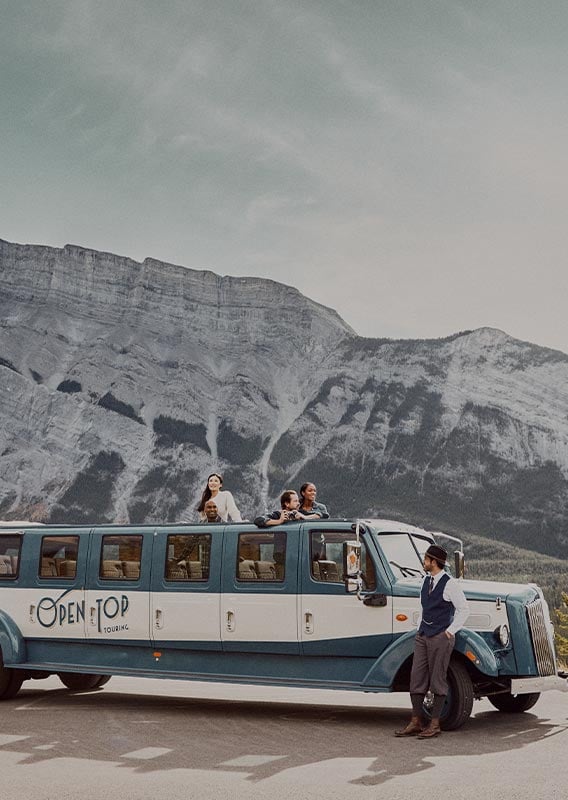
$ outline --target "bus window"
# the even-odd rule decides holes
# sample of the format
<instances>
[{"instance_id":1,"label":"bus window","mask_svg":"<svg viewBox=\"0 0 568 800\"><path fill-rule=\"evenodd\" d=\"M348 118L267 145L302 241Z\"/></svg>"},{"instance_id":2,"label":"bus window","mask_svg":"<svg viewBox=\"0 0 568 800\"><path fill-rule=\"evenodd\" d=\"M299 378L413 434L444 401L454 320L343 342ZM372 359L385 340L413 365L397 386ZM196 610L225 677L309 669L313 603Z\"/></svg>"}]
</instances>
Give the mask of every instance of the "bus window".
<instances>
[{"instance_id":1,"label":"bus window","mask_svg":"<svg viewBox=\"0 0 568 800\"><path fill-rule=\"evenodd\" d=\"M174 534L167 537L165 576L166 581L207 581L209 577L209 571L211 547L211 534Z\"/></svg>"},{"instance_id":2,"label":"bus window","mask_svg":"<svg viewBox=\"0 0 568 800\"><path fill-rule=\"evenodd\" d=\"M343 571L343 542L353 540L353 531L319 531L311 531L310 538L311 562L311 577L316 581L343 583L344 578ZM368 590L375 589L376 583L374 566L364 542L362 540L362 575L364 587Z\"/></svg>"},{"instance_id":3,"label":"bus window","mask_svg":"<svg viewBox=\"0 0 568 800\"><path fill-rule=\"evenodd\" d=\"M100 580L138 580L140 576L141 554L143 537L138 535L107 535L102 538L101 558L99 572Z\"/></svg>"},{"instance_id":4,"label":"bus window","mask_svg":"<svg viewBox=\"0 0 568 800\"><path fill-rule=\"evenodd\" d=\"M416 578L424 575L423 562L423 556L431 541L422 537L413 536L405 532L398 533L381 533L380 538L381 547L396 578Z\"/></svg>"},{"instance_id":5,"label":"bus window","mask_svg":"<svg viewBox=\"0 0 568 800\"><path fill-rule=\"evenodd\" d=\"M42 538L38 574L40 578L65 578L72 579L76 577L77 558L79 543L79 536L46 536Z\"/></svg>"},{"instance_id":6,"label":"bus window","mask_svg":"<svg viewBox=\"0 0 568 800\"><path fill-rule=\"evenodd\" d=\"M11 579L15 579L18 575L21 545L22 537L18 535L0 535L0 580Z\"/></svg>"},{"instance_id":7,"label":"bus window","mask_svg":"<svg viewBox=\"0 0 568 800\"><path fill-rule=\"evenodd\" d=\"M246 582L257 581L284 582L285 574L286 534L282 532L270 533L260 533L239 533L238 541L236 574L237 580Z\"/></svg>"}]
</instances>

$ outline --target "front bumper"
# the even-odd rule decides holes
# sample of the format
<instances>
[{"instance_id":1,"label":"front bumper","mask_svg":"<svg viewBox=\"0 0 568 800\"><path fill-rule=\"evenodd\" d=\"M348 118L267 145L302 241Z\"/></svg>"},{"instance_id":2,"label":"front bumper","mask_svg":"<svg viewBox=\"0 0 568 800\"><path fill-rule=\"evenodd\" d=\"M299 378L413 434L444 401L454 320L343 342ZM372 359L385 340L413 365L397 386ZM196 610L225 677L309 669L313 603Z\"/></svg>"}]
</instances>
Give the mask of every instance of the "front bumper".
<instances>
[{"instance_id":1,"label":"front bumper","mask_svg":"<svg viewBox=\"0 0 568 800\"><path fill-rule=\"evenodd\" d=\"M516 694L537 693L552 690L568 692L568 679L563 675L552 675L548 676L511 679L511 694L516 695Z\"/></svg>"}]
</instances>

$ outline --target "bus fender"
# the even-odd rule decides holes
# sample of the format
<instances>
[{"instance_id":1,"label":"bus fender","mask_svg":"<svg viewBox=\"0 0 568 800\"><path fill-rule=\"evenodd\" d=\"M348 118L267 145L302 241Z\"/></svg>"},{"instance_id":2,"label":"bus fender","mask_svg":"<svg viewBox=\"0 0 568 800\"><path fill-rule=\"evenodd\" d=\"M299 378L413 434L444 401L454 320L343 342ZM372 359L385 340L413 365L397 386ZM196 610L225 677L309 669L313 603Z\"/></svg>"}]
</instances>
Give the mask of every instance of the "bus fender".
<instances>
[{"instance_id":1,"label":"bus fender","mask_svg":"<svg viewBox=\"0 0 568 800\"><path fill-rule=\"evenodd\" d=\"M371 686L390 687L403 663L413 655L416 629L403 634L393 641L374 663L362 682L362 687ZM498 675L498 667L495 655L483 638L473 630L463 629L457 633L454 650L460 653L465 657L483 674L494 677Z\"/></svg>"},{"instance_id":2,"label":"bus fender","mask_svg":"<svg viewBox=\"0 0 568 800\"><path fill-rule=\"evenodd\" d=\"M459 631L456 636L456 640L454 650L464 655L470 663L474 665L479 671L485 675L495 677L498 675L498 666L495 654L491 649L485 640L476 631L464 628Z\"/></svg>"},{"instance_id":3,"label":"bus fender","mask_svg":"<svg viewBox=\"0 0 568 800\"><path fill-rule=\"evenodd\" d=\"M8 666L25 662L26 649L24 639L19 628L10 616L0 609L0 654L4 665Z\"/></svg>"},{"instance_id":4,"label":"bus fender","mask_svg":"<svg viewBox=\"0 0 568 800\"><path fill-rule=\"evenodd\" d=\"M390 687L400 667L408 658L412 657L416 632L414 629L403 634L395 639L385 650L374 663L362 682L362 686L371 686Z\"/></svg>"}]
</instances>

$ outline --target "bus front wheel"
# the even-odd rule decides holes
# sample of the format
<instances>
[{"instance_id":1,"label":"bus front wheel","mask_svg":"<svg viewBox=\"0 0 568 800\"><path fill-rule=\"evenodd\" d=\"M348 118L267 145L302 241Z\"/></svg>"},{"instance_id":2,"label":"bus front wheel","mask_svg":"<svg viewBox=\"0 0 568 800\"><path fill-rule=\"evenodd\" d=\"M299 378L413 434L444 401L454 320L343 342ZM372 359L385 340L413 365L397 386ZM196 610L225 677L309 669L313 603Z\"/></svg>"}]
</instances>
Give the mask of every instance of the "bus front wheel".
<instances>
[{"instance_id":1,"label":"bus front wheel","mask_svg":"<svg viewBox=\"0 0 568 800\"><path fill-rule=\"evenodd\" d=\"M440 726L445 731L459 729L470 717L473 706L474 694L472 680L464 664L457 658L453 657L450 661L447 674L448 686L448 693L440 717ZM425 703L424 710L424 715L428 720L431 715L431 707Z\"/></svg>"},{"instance_id":2,"label":"bus front wheel","mask_svg":"<svg viewBox=\"0 0 568 800\"><path fill-rule=\"evenodd\" d=\"M23 682L23 677L19 670L16 670L4 667L0 656L0 700L6 700L11 699L16 696Z\"/></svg>"}]
</instances>

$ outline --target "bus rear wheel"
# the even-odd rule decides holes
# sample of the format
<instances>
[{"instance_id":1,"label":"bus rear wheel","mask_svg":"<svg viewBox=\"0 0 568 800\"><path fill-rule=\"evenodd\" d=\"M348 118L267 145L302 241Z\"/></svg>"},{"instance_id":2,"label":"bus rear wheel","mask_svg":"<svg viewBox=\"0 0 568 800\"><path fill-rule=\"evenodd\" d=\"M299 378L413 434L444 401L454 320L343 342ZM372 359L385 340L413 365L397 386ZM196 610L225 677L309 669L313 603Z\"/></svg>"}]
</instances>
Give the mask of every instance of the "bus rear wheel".
<instances>
[{"instance_id":1,"label":"bus rear wheel","mask_svg":"<svg viewBox=\"0 0 568 800\"><path fill-rule=\"evenodd\" d=\"M92 690L101 686L109 680L111 676L79 673L59 673L58 676L64 685L71 690L76 691L87 691Z\"/></svg>"},{"instance_id":2,"label":"bus rear wheel","mask_svg":"<svg viewBox=\"0 0 568 800\"><path fill-rule=\"evenodd\" d=\"M540 697L540 693L535 693L519 694L515 695L508 692L487 697L494 707L500 711L508 713L521 713L526 711L533 707Z\"/></svg>"},{"instance_id":3,"label":"bus rear wheel","mask_svg":"<svg viewBox=\"0 0 568 800\"><path fill-rule=\"evenodd\" d=\"M0 657L0 700L9 700L16 696L23 682L23 676L20 671L4 667Z\"/></svg>"}]
</instances>

